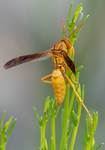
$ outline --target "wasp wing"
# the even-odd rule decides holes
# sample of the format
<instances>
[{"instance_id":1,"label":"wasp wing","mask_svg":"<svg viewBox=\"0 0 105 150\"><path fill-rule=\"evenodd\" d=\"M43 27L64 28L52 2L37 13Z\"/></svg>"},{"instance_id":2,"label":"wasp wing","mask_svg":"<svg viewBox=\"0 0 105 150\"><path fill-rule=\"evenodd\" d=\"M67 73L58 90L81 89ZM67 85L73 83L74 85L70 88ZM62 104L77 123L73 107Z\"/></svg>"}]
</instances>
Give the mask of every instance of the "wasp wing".
<instances>
[{"instance_id":1,"label":"wasp wing","mask_svg":"<svg viewBox=\"0 0 105 150\"><path fill-rule=\"evenodd\" d=\"M74 62L71 60L65 51L63 51L63 56L66 63L72 71L75 75L76 74Z\"/></svg>"},{"instance_id":2,"label":"wasp wing","mask_svg":"<svg viewBox=\"0 0 105 150\"><path fill-rule=\"evenodd\" d=\"M21 56L15 58L7 62L4 66L5 69L7 69L21 64L29 61L39 60L43 60L49 58L50 56L51 49L50 49L46 51L33 54Z\"/></svg>"},{"instance_id":3,"label":"wasp wing","mask_svg":"<svg viewBox=\"0 0 105 150\"><path fill-rule=\"evenodd\" d=\"M45 60L49 58L50 57L49 52L48 54L42 57L37 58L32 60L32 62Z\"/></svg>"}]
</instances>

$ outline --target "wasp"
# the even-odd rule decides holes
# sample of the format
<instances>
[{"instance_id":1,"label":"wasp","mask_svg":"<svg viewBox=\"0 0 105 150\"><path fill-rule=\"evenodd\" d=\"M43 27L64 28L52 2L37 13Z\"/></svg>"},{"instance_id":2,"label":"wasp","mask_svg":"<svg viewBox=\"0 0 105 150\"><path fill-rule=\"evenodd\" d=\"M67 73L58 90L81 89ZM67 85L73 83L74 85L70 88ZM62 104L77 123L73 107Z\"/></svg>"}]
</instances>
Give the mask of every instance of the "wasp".
<instances>
[{"instance_id":1,"label":"wasp","mask_svg":"<svg viewBox=\"0 0 105 150\"><path fill-rule=\"evenodd\" d=\"M75 29L72 34L68 37L66 36L65 29L64 20L62 20L63 22L63 28L65 37L61 38L59 42L55 44L52 48L46 51L41 52L27 55L20 56L13 59L7 62L4 66L5 70L6 69L22 64L26 62L40 60L38 61L43 60L44 60L50 57L51 56L54 62L55 66L55 67L60 65L64 66L65 70L66 69L72 70L73 74L76 74L74 62L69 58L68 54L70 54L72 51L74 56L75 51L74 53L74 49L75 48L71 47L71 42L69 38L79 27L84 26L86 25L82 24ZM68 53L67 51L67 49L70 49ZM66 68L66 63L69 66L67 67Z\"/></svg>"},{"instance_id":2,"label":"wasp","mask_svg":"<svg viewBox=\"0 0 105 150\"><path fill-rule=\"evenodd\" d=\"M55 68L52 74L48 75L41 80L44 82L51 83L53 86L54 91L56 99L58 105L59 107L62 103L65 96L66 88L64 76L68 82L73 89L78 99L83 106L87 112L91 120L91 125L92 123L92 118L88 110L84 104L81 98L77 92L73 84L69 78L65 73L65 69L71 70L74 73L72 74L76 74L75 65L73 61L69 58L68 53L69 55L72 51L73 52L73 56L75 52L73 47L71 47L71 42L69 38L79 27L84 26L86 25L82 24L75 29L69 37L66 36L65 29L64 20L62 20L63 24L63 29L65 37L62 37L59 42L55 44L52 48L46 51L32 54L28 55L25 55L17 57L7 62L4 66L5 69L7 69L21 64L29 61L38 60L43 60L49 58L51 56L54 62L55 66ZM50 78L51 78L51 81L45 81ZM66 50L69 49L69 51Z\"/></svg>"}]
</instances>

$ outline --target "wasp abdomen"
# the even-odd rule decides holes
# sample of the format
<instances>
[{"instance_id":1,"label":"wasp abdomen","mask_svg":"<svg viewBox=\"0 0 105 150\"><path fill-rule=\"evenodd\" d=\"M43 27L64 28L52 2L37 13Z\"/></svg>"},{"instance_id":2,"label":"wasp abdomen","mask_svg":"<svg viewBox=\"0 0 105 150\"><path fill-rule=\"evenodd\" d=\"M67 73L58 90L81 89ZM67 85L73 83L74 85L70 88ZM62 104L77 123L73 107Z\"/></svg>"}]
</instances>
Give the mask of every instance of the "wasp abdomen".
<instances>
[{"instance_id":1,"label":"wasp abdomen","mask_svg":"<svg viewBox=\"0 0 105 150\"><path fill-rule=\"evenodd\" d=\"M61 105L65 96L66 88L65 82L64 78L61 73L60 70L54 70L52 74L52 83L55 95L56 100L59 107Z\"/></svg>"}]
</instances>

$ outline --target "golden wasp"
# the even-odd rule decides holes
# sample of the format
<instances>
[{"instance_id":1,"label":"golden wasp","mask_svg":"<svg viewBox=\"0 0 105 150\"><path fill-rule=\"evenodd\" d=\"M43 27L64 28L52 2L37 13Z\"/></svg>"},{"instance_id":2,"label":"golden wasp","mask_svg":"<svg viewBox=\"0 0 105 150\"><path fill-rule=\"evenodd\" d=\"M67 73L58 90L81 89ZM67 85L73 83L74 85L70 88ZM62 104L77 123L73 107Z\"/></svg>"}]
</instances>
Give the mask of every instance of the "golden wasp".
<instances>
[{"instance_id":1,"label":"golden wasp","mask_svg":"<svg viewBox=\"0 0 105 150\"><path fill-rule=\"evenodd\" d=\"M63 29L65 37L62 37L59 42L55 44L52 48L46 51L32 54L28 55L20 56L13 59L7 62L4 66L5 69L12 68L10 67L16 66L29 61L38 60L43 60L49 58L51 56L53 60L55 65L55 69L54 69L53 73L43 78L42 79L43 82L51 83L53 86L54 91L56 99L58 105L59 107L62 103L65 96L66 88L64 77L66 78L66 79L73 89L78 99L83 106L87 112L91 120L91 126L93 121L91 116L88 110L84 104L81 98L77 92L73 84L66 74L65 73L65 69L71 70L74 73L72 74L76 74L74 62L69 58L68 54L70 54L72 51L74 56L74 49L75 48L71 47L71 42L69 38L79 27L84 26L86 25L82 24L75 29L72 34L68 37L66 36L65 29L64 20L62 20L63 22ZM51 81L46 81L46 79L48 79L51 78ZM69 49L68 53L67 51L67 49ZM68 68L67 66L68 64Z\"/></svg>"}]
</instances>

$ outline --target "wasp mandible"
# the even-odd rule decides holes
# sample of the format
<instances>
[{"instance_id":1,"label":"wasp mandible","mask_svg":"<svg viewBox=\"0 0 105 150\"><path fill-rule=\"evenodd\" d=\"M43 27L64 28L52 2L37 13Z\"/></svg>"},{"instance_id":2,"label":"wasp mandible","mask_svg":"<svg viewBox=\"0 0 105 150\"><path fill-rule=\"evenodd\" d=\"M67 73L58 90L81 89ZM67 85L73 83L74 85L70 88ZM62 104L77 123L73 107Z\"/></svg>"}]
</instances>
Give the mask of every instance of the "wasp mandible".
<instances>
[{"instance_id":1,"label":"wasp mandible","mask_svg":"<svg viewBox=\"0 0 105 150\"><path fill-rule=\"evenodd\" d=\"M91 116L88 110L84 104L81 98L78 94L73 84L66 74L65 73L65 69L71 70L74 73L72 74L76 74L75 66L73 61L69 58L68 54L71 54L69 53L73 52L73 56L75 52L73 47L71 47L71 42L69 38L79 27L84 26L86 25L82 24L75 29L69 37L66 36L65 29L64 20L62 20L63 24L63 29L65 37L62 37L59 42L55 44L52 48L46 51L32 54L28 55L20 56L13 59L7 62L4 66L5 69L7 69L21 64L29 61L38 60L43 60L49 58L51 56L53 60L55 65L55 69L54 69L53 73L43 78L42 79L43 82L51 83L53 86L54 91L56 99L58 105L59 107L62 103L65 96L66 88L64 77L66 78L66 79L73 89L78 99L83 106L87 112L91 120L91 125L93 121ZM51 81L46 81L46 79L48 79L51 78ZM68 53L67 51L67 49L69 49Z\"/></svg>"}]
</instances>

